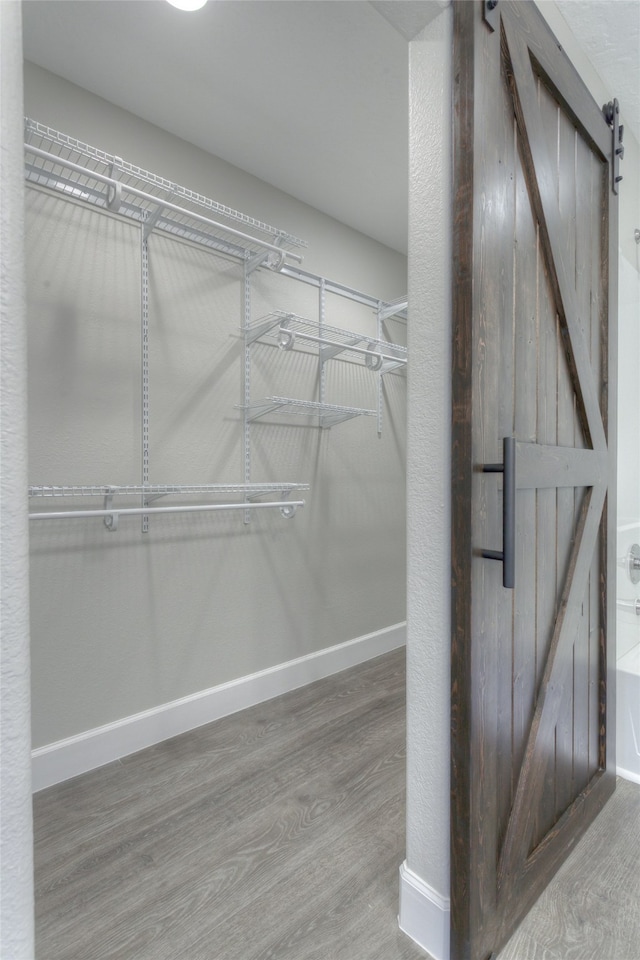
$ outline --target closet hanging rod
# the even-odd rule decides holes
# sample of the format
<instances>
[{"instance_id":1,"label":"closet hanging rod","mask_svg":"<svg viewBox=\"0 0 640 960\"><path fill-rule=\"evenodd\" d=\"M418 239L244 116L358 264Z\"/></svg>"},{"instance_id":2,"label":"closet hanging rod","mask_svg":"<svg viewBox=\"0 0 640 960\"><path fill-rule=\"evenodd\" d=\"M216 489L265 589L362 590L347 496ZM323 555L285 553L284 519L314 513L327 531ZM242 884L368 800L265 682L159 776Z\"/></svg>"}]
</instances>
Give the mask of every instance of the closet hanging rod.
<instances>
[{"instance_id":1,"label":"closet hanging rod","mask_svg":"<svg viewBox=\"0 0 640 960\"><path fill-rule=\"evenodd\" d=\"M276 253L284 262L284 258L292 259L299 263L303 262L303 257L290 251L286 251L281 247L210 219L187 209L123 183L114 178L101 174L96 171L90 171L78 164L66 159L25 143L25 151L30 153L55 165L60 165L111 187L115 190L121 190L163 209L172 211L182 216L188 217L231 236L244 240L267 251Z\"/></svg>"},{"instance_id":2,"label":"closet hanging rod","mask_svg":"<svg viewBox=\"0 0 640 960\"><path fill-rule=\"evenodd\" d=\"M640 616L640 598L627 600L623 599L617 601L617 610L633 613L638 616Z\"/></svg>"},{"instance_id":3,"label":"closet hanging rod","mask_svg":"<svg viewBox=\"0 0 640 960\"><path fill-rule=\"evenodd\" d=\"M251 510L263 508L279 508L286 518L293 516L297 507L304 507L306 501L302 500L295 501L286 500L274 502L251 502L224 504L179 505L160 507L113 508L108 509L80 510L29 513L29 520L37 520L112 517L142 515L150 516L154 514L169 513L187 513L229 510Z\"/></svg>"}]
</instances>

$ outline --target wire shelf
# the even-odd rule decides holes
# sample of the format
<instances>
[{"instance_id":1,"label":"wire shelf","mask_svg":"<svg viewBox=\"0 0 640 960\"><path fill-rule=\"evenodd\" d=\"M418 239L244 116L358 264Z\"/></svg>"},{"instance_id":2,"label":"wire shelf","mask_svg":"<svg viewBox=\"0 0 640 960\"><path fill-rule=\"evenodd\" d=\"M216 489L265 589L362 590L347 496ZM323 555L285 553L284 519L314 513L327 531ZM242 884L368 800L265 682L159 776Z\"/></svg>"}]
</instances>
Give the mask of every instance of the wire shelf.
<instances>
[{"instance_id":1,"label":"wire shelf","mask_svg":"<svg viewBox=\"0 0 640 960\"><path fill-rule=\"evenodd\" d=\"M103 498L103 507L89 509L82 507L52 511L39 510L29 513L29 521L41 520L103 518L105 527L112 533L118 530L120 516L141 516L147 521L152 514L185 513L197 513L240 510L245 512L245 521L249 512L258 509L278 508L285 520L294 517L298 508L305 506L305 500L293 500L290 494L310 489L306 483L280 483L168 485L159 484L46 486L30 486L29 498L52 498L56 499L98 497ZM212 498L209 502L196 504L179 502L167 506L155 507L148 506L156 499L169 495L196 495ZM113 501L114 496L137 496L143 497L142 506L116 506ZM233 496L238 498L231 502L217 502Z\"/></svg>"},{"instance_id":2,"label":"wire shelf","mask_svg":"<svg viewBox=\"0 0 640 960\"><path fill-rule=\"evenodd\" d=\"M300 263L303 257L292 252L292 248L306 248L305 241L125 161L27 118L25 124L26 182L48 188L64 195L125 216L158 231L182 238L239 259L247 259L254 255L264 255L266 264L274 269L281 269L287 258Z\"/></svg>"},{"instance_id":3,"label":"wire shelf","mask_svg":"<svg viewBox=\"0 0 640 960\"><path fill-rule=\"evenodd\" d=\"M317 345L321 361L325 361L345 353L355 355L362 359L369 369L384 373L407 365L407 348L384 340L334 327L293 314L280 311L275 311L247 325L245 332L247 344L258 341L277 345L283 350L292 350L299 342Z\"/></svg>"},{"instance_id":4,"label":"wire shelf","mask_svg":"<svg viewBox=\"0 0 640 960\"><path fill-rule=\"evenodd\" d=\"M408 319L408 301L405 296L381 305L379 309L379 316L381 321L385 322L390 319L396 320L406 324Z\"/></svg>"},{"instance_id":5,"label":"wire shelf","mask_svg":"<svg viewBox=\"0 0 640 960\"><path fill-rule=\"evenodd\" d=\"M249 405L245 408L248 421L253 421L269 414L275 414L292 416L311 417L317 420L320 427L327 428L350 419L361 416L376 416L376 410L359 408L281 397L268 397L263 400Z\"/></svg>"},{"instance_id":6,"label":"wire shelf","mask_svg":"<svg viewBox=\"0 0 640 960\"><path fill-rule=\"evenodd\" d=\"M171 495L197 495L215 498L235 496L251 499L264 496L278 495L284 497L295 491L309 490L309 484L282 482L278 483L223 484L174 485L170 484L91 485L30 486L28 492L30 498L64 498L87 497L138 496L145 497L145 504L156 498Z\"/></svg>"}]
</instances>

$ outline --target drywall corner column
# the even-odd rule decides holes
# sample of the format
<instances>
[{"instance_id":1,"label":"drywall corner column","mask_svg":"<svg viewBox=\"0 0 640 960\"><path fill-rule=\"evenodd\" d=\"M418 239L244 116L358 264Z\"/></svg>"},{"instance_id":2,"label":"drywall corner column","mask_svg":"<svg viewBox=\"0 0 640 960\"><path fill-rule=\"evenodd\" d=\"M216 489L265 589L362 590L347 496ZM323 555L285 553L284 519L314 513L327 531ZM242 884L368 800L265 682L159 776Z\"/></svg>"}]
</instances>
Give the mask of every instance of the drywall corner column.
<instances>
[{"instance_id":1,"label":"drywall corner column","mask_svg":"<svg viewBox=\"0 0 640 960\"><path fill-rule=\"evenodd\" d=\"M1 611L0 632L0 859L0 957L15 960L34 960L32 819L31 804L30 682L29 642L26 398L26 344L23 239L23 116L21 6L18 0L0 2L0 223L0 456L1 467L0 552Z\"/></svg>"},{"instance_id":2,"label":"drywall corner column","mask_svg":"<svg viewBox=\"0 0 640 960\"><path fill-rule=\"evenodd\" d=\"M452 7L447 7L410 45L409 323L408 442L407 488L408 582L407 611L407 853L401 870L400 927L438 960L449 960L449 874L450 632L451 288L451 123Z\"/></svg>"}]
</instances>

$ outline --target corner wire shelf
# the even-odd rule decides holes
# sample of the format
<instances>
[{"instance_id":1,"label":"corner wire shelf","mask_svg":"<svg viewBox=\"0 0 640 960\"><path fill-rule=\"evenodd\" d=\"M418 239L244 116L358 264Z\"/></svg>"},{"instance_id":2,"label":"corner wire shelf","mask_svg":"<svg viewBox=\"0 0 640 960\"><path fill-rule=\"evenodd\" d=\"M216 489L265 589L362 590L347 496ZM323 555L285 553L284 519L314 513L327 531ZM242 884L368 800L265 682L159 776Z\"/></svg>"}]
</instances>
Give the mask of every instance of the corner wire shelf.
<instances>
[{"instance_id":1,"label":"corner wire shelf","mask_svg":"<svg viewBox=\"0 0 640 960\"><path fill-rule=\"evenodd\" d=\"M119 517L125 515L148 516L155 513L185 513L236 510L246 511L263 508L279 508L283 518L290 519L295 515L297 508L305 506L305 500L290 500L291 494L310 489L307 483L275 483L173 485L161 484L123 485L29 486L29 498L53 498L57 499L103 497L103 507L98 509L85 509L59 510L50 512L40 511L29 513L29 520L34 520L102 517L108 530L112 532L118 529ZM154 500L171 495L195 495L222 498L234 496L242 498L232 503L211 503L189 504L179 503L161 507L148 507ZM113 498L120 496L142 496L142 507L118 507L113 505ZM279 496L279 500L260 500L266 496L270 497Z\"/></svg>"},{"instance_id":2,"label":"corner wire shelf","mask_svg":"<svg viewBox=\"0 0 640 960\"><path fill-rule=\"evenodd\" d=\"M299 342L317 345L320 359L323 362L345 353L352 354L362 358L367 367L382 374L407 365L407 351L406 347L366 335L351 332L314 321L294 314L281 311L275 311L252 322L244 330L246 342L250 344L257 341L274 344L286 351L293 349Z\"/></svg>"},{"instance_id":3,"label":"corner wire shelf","mask_svg":"<svg viewBox=\"0 0 640 960\"><path fill-rule=\"evenodd\" d=\"M408 299L404 297L396 300L383 303L381 302L378 313L380 321L383 323L392 318L405 324L407 323L408 316L407 312L408 308Z\"/></svg>"},{"instance_id":4,"label":"corner wire shelf","mask_svg":"<svg viewBox=\"0 0 640 960\"><path fill-rule=\"evenodd\" d=\"M381 311L385 318L392 318L404 324L407 322L407 313L408 301L406 296L392 301L385 301L339 282L309 272L294 266L285 265L280 271L282 275L317 288L322 288L325 294L335 295L370 308L375 311Z\"/></svg>"},{"instance_id":5,"label":"corner wire shelf","mask_svg":"<svg viewBox=\"0 0 640 960\"><path fill-rule=\"evenodd\" d=\"M189 241L232 257L275 270L281 270L289 259L300 264L302 256L287 248L308 246L305 241L125 161L27 118L25 124L26 179L28 183L48 188L69 198L80 200L105 210L123 215L140 223L148 236L151 231L160 231Z\"/></svg>"}]
</instances>

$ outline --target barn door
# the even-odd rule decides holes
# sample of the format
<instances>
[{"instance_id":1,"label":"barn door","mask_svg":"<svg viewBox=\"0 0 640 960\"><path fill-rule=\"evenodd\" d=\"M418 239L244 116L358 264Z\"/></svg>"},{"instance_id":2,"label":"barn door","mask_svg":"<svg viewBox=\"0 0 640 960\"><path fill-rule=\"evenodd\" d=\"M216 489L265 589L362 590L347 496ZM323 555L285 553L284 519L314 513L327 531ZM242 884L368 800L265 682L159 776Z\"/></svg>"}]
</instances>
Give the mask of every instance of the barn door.
<instances>
[{"instance_id":1,"label":"barn door","mask_svg":"<svg viewBox=\"0 0 640 960\"><path fill-rule=\"evenodd\" d=\"M607 581L612 575L610 524L615 522L615 438L613 366L617 232L612 130L530 0L487 2L454 3L454 251L452 641L452 960L484 960L497 953L614 789L613 612Z\"/></svg>"}]
</instances>

